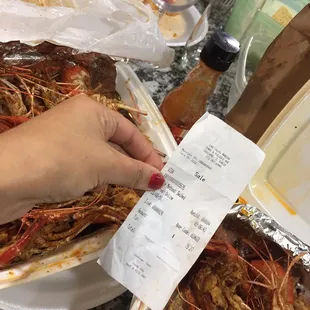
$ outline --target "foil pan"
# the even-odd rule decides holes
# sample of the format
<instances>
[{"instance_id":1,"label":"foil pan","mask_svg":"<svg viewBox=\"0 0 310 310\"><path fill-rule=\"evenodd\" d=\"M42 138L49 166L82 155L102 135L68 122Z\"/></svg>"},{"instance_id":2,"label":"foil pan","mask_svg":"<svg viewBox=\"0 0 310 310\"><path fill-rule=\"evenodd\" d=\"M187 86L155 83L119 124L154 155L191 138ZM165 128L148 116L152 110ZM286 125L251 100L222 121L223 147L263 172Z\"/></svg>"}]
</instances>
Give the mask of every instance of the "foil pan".
<instances>
[{"instance_id":1,"label":"foil pan","mask_svg":"<svg viewBox=\"0 0 310 310\"><path fill-rule=\"evenodd\" d=\"M240 221L244 222L249 225L258 234L271 240L280 246L284 250L288 251L293 255L291 256L296 256L302 253L307 253L300 259L306 271L310 273L310 247L298 239L298 238L287 231L272 218L259 210L258 208L253 206L242 204L235 204L230 210L227 216L237 217ZM130 310L151 310L144 303L137 298L134 295L131 303Z\"/></svg>"},{"instance_id":2,"label":"foil pan","mask_svg":"<svg viewBox=\"0 0 310 310\"><path fill-rule=\"evenodd\" d=\"M306 270L310 273L310 247L301 241L295 236L290 233L280 226L274 219L262 212L257 208L253 206L241 204L237 204L233 206L228 214L237 216L241 220L246 222L253 228L255 232L270 239L280 246L285 250L287 250L291 252L294 257L302 253L307 253L302 258L302 262Z\"/></svg>"}]
</instances>

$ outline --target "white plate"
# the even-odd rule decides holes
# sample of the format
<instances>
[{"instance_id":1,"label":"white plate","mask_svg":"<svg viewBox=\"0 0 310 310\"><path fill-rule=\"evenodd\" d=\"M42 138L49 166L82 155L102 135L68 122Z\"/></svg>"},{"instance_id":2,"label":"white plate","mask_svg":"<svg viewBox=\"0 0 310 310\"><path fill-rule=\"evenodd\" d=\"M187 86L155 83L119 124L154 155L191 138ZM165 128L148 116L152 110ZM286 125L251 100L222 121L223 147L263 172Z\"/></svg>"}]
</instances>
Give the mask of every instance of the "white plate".
<instances>
[{"instance_id":1,"label":"white plate","mask_svg":"<svg viewBox=\"0 0 310 310\"><path fill-rule=\"evenodd\" d=\"M201 16L201 15L195 6L193 6L188 9L181 12L177 16L172 16L164 15L161 19L159 23L159 28L165 39L167 43L167 45L171 47L184 46L191 33ZM206 18L200 26L195 38L193 38L192 45L199 43L206 35L208 31L208 22Z\"/></svg>"},{"instance_id":2,"label":"white plate","mask_svg":"<svg viewBox=\"0 0 310 310\"><path fill-rule=\"evenodd\" d=\"M25 284L1 290L0 293L0 309L5 310L83 310L91 308L107 302L124 293L126 289L106 274L100 266L94 260L90 262L68 270Z\"/></svg>"},{"instance_id":3,"label":"white plate","mask_svg":"<svg viewBox=\"0 0 310 310\"><path fill-rule=\"evenodd\" d=\"M250 204L255 205L273 217L281 225L287 230L309 245L310 245L310 79L307 84L300 90L282 111L270 126L260 140L258 144L266 154L265 161L244 192L241 196Z\"/></svg>"}]
</instances>

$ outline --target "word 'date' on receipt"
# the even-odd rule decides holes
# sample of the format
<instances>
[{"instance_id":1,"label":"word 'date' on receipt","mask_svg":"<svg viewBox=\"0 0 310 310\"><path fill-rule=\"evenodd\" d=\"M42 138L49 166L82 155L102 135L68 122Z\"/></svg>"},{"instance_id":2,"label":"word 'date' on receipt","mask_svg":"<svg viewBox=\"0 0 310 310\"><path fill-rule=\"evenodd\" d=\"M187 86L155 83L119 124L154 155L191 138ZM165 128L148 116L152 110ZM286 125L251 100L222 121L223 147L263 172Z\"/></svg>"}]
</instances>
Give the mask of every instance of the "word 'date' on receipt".
<instances>
[{"instance_id":1,"label":"word 'date' on receipt","mask_svg":"<svg viewBox=\"0 0 310 310\"><path fill-rule=\"evenodd\" d=\"M256 145L219 119L207 113L196 123L176 150L162 171L166 181L162 189L152 192L146 192L109 243L101 255L98 262L107 273L127 288L143 302L153 310L163 309L178 284L195 262L231 207L262 163L265 155Z\"/></svg>"}]
</instances>

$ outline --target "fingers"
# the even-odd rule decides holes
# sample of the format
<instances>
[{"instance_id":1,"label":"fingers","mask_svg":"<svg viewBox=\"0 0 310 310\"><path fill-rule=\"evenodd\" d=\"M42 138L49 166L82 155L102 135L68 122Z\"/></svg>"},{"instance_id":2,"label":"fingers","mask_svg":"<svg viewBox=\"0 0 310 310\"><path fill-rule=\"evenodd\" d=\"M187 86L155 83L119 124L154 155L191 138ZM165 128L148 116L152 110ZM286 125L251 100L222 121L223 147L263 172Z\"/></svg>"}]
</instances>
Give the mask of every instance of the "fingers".
<instances>
[{"instance_id":1,"label":"fingers","mask_svg":"<svg viewBox=\"0 0 310 310\"><path fill-rule=\"evenodd\" d=\"M115 122L115 126L112 126L113 130L109 132L108 140L120 146L127 153L132 157L143 162L148 164L160 170L161 170L163 166L162 161L160 157L154 149L151 144L135 125L118 113L111 111L111 114Z\"/></svg>"},{"instance_id":2,"label":"fingers","mask_svg":"<svg viewBox=\"0 0 310 310\"><path fill-rule=\"evenodd\" d=\"M107 142L108 145L116 150L121 153L127 156L129 156L120 146L111 142Z\"/></svg>"},{"instance_id":3,"label":"fingers","mask_svg":"<svg viewBox=\"0 0 310 310\"><path fill-rule=\"evenodd\" d=\"M113 156L111 165L110 165L112 172L104 176L105 179L108 178L108 184L114 184L131 188L143 190L154 190L158 189L162 187L165 181L163 176L159 170L148 164L138 160L129 157L113 149L114 156Z\"/></svg>"},{"instance_id":4,"label":"fingers","mask_svg":"<svg viewBox=\"0 0 310 310\"><path fill-rule=\"evenodd\" d=\"M67 107L72 110L74 107L75 115L83 115L82 119L84 120L83 125L87 121L87 129L90 130L96 122L93 121L92 116L94 114L99 115L101 125L102 133L104 136L105 140L116 144L122 148L127 154L136 159L147 163L160 170L163 167L161 159L152 146L143 135L138 128L118 112L115 112L107 108L84 95L79 95L68 100L66 105L63 103L51 110L55 112L58 107L62 107L63 111ZM43 115L48 113L49 111L43 114Z\"/></svg>"}]
</instances>

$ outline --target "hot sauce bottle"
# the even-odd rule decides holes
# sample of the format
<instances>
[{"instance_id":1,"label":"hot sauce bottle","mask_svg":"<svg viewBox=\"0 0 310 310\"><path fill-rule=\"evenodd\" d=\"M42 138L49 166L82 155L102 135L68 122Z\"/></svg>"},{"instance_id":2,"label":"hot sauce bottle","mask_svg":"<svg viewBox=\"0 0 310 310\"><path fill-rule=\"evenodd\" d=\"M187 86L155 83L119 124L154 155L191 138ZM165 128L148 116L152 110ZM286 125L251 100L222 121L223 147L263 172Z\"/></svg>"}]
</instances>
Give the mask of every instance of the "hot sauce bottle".
<instances>
[{"instance_id":1,"label":"hot sauce bottle","mask_svg":"<svg viewBox=\"0 0 310 310\"><path fill-rule=\"evenodd\" d=\"M174 137L179 144L189 130L194 124L206 111L207 98L213 93L217 81L220 75L228 69L240 50L240 45L238 41L227 33L220 31L216 31L205 45L200 54L200 61L188 75L186 79L181 86L171 91L165 98L160 107L160 110Z\"/></svg>"}]
</instances>

